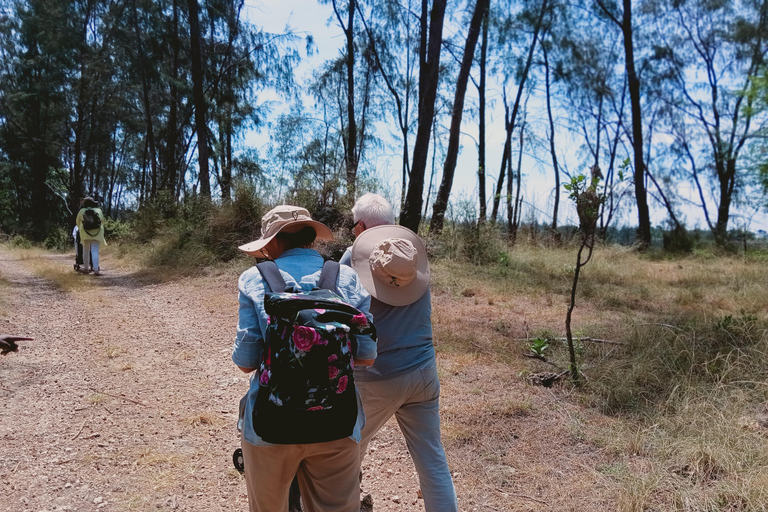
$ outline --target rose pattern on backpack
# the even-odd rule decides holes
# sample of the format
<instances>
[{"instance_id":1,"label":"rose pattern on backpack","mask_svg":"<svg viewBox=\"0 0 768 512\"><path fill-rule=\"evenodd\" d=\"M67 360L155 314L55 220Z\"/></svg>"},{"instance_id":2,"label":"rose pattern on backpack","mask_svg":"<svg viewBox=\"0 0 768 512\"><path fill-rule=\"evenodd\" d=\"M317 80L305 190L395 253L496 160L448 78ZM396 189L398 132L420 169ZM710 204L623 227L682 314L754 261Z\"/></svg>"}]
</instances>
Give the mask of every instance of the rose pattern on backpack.
<instances>
[{"instance_id":1,"label":"rose pattern on backpack","mask_svg":"<svg viewBox=\"0 0 768 512\"><path fill-rule=\"evenodd\" d=\"M267 334L268 343L260 367L259 383L269 394L269 401L275 404L296 407L306 411L315 411L331 409L335 406L333 396L343 394L350 386L353 376L353 343L355 335L375 332L366 316L330 292L323 293L321 297L313 297L312 293L283 293L268 293L265 299L265 308L269 314ZM281 366L280 374L292 373L293 377L306 380L304 387L275 381L275 366ZM325 362L327 380L317 378L317 373L308 369L318 365L321 357ZM306 393L297 393L302 387Z\"/></svg>"}]
</instances>

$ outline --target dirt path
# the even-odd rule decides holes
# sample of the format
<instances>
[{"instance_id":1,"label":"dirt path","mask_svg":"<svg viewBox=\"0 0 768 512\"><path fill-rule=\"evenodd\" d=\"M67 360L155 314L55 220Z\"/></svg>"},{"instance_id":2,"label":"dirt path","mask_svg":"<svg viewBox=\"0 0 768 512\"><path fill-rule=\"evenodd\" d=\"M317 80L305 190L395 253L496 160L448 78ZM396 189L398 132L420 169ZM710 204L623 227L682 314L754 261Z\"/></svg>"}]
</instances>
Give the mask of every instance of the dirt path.
<instances>
[{"instance_id":1,"label":"dirt path","mask_svg":"<svg viewBox=\"0 0 768 512\"><path fill-rule=\"evenodd\" d=\"M247 377L236 370L230 358L237 308L236 276L203 276L155 285L107 258L107 271L101 277L80 276L86 284L64 293L34 273L35 263L0 248L1 289L0 332L36 337L0 363L0 512L165 510L204 511L247 511L245 484L230 462L232 451L240 445L236 425L237 403L247 388ZM523 389L524 384L506 368L443 354L438 359L443 388L444 436L462 510L604 510L612 507L605 497L610 484L594 468L605 462L605 454L572 434L575 423L584 424L551 391ZM390 422L374 440L364 466L363 492L374 495L374 510L424 511L423 501L417 498L418 482L407 451L395 424ZM70 256L46 256L47 263L70 267ZM575 482L565 477L575 471Z\"/></svg>"}]
</instances>

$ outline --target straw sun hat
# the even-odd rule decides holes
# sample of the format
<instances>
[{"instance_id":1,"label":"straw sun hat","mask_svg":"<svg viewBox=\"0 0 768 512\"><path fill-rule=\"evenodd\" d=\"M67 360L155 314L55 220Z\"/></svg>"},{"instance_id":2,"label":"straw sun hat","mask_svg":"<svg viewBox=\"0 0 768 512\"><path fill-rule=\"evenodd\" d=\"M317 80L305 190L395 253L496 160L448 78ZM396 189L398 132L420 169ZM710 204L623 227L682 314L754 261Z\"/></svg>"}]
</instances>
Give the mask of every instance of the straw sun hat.
<instances>
[{"instance_id":1,"label":"straw sun hat","mask_svg":"<svg viewBox=\"0 0 768 512\"><path fill-rule=\"evenodd\" d=\"M240 250L252 256L264 258L269 256L262 251L273 239L279 232L295 233L305 226L310 226L315 229L317 239L324 240L334 240L333 235L330 229L322 223L312 219L308 211L304 208L288 205L280 205L269 211L262 217L261 238L238 247Z\"/></svg>"},{"instance_id":2,"label":"straw sun hat","mask_svg":"<svg viewBox=\"0 0 768 512\"><path fill-rule=\"evenodd\" d=\"M358 274L363 285L372 296L380 301L393 306L403 306L413 303L423 296L429 287L430 273L426 250L421 239L409 229L398 225L383 225L366 229L356 239L352 248L351 265Z\"/></svg>"}]
</instances>

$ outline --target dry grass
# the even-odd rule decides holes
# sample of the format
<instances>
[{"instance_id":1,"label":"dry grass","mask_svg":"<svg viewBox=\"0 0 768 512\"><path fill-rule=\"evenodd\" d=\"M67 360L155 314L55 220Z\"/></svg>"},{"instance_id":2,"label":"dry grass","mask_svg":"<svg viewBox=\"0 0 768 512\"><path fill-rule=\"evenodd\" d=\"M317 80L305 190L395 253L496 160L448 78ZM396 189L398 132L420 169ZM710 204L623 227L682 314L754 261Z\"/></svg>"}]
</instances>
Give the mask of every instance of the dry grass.
<instances>
[{"instance_id":1,"label":"dry grass","mask_svg":"<svg viewBox=\"0 0 768 512\"><path fill-rule=\"evenodd\" d=\"M70 262L66 265L62 265L60 261L51 259L49 252L39 248L32 248L28 249L12 249L12 254L20 260L24 262L24 265L40 277L45 279L50 282L60 290L67 292L77 290L88 290L94 287L93 279L88 275L75 272Z\"/></svg>"},{"instance_id":2,"label":"dry grass","mask_svg":"<svg viewBox=\"0 0 768 512\"><path fill-rule=\"evenodd\" d=\"M112 345L106 347L105 351L107 358L112 359L119 357L124 354L127 353L127 349L123 347Z\"/></svg>"},{"instance_id":3,"label":"dry grass","mask_svg":"<svg viewBox=\"0 0 768 512\"><path fill-rule=\"evenodd\" d=\"M524 398L514 395L512 382L532 371L552 371L551 366L521 357L534 337L548 338L547 358L564 368L567 364L567 350L561 341L575 255L574 248L544 248L518 245L497 263L478 266L446 259L433 262L433 316L436 348L451 364L440 369L443 381L461 381L463 399L445 403L445 440L450 452L468 453L471 469L503 488L511 472L539 464L537 450L568 454L573 443L586 443L595 461L594 493L602 493L611 507L623 511L668 510L691 511L768 511L768 326L768 275L761 255L745 258L704 254L674 259L664 259L617 247L597 247L593 259L582 271L573 320L574 334L624 343L617 345L580 341L576 348L587 382L581 390L560 385L555 392L562 402L545 407L537 389ZM470 376L477 363L485 365L494 360L508 367L502 388L483 381L499 375ZM524 434L528 422L541 429L548 424L545 440L528 441L523 458L513 436ZM543 469L534 476L539 487L556 489L556 478ZM579 510L566 496L556 500L563 509ZM482 477L472 485L483 488Z\"/></svg>"},{"instance_id":4,"label":"dry grass","mask_svg":"<svg viewBox=\"0 0 768 512\"><path fill-rule=\"evenodd\" d=\"M203 412L190 417L189 417L184 420L184 423L192 427L220 426L224 423L221 419L208 412Z\"/></svg>"}]
</instances>

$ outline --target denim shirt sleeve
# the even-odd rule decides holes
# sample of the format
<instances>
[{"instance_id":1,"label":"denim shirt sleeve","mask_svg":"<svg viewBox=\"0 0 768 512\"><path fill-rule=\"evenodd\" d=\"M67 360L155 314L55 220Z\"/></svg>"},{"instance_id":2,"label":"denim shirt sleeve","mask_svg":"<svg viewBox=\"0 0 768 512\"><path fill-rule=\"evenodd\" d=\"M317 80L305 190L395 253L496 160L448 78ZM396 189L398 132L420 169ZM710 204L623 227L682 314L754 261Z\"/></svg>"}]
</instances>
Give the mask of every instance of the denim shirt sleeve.
<instances>
[{"instance_id":1,"label":"denim shirt sleeve","mask_svg":"<svg viewBox=\"0 0 768 512\"><path fill-rule=\"evenodd\" d=\"M370 311L371 298L369 293L365 289L360 282L357 273L350 267L341 264L339 271L339 290L345 295L344 298L349 304L355 307L359 310L373 323L373 317ZM357 352L354 356L359 359L375 359L377 355L377 348L376 341L370 336L357 336Z\"/></svg>"},{"instance_id":2,"label":"denim shirt sleeve","mask_svg":"<svg viewBox=\"0 0 768 512\"><path fill-rule=\"evenodd\" d=\"M266 325L266 318L262 318L264 294L264 284L257 269L253 267L241 275L238 282L239 294L238 298L239 303L237 332L232 354L232 360L237 366L245 368L256 368L260 365L263 343L263 325Z\"/></svg>"}]
</instances>

